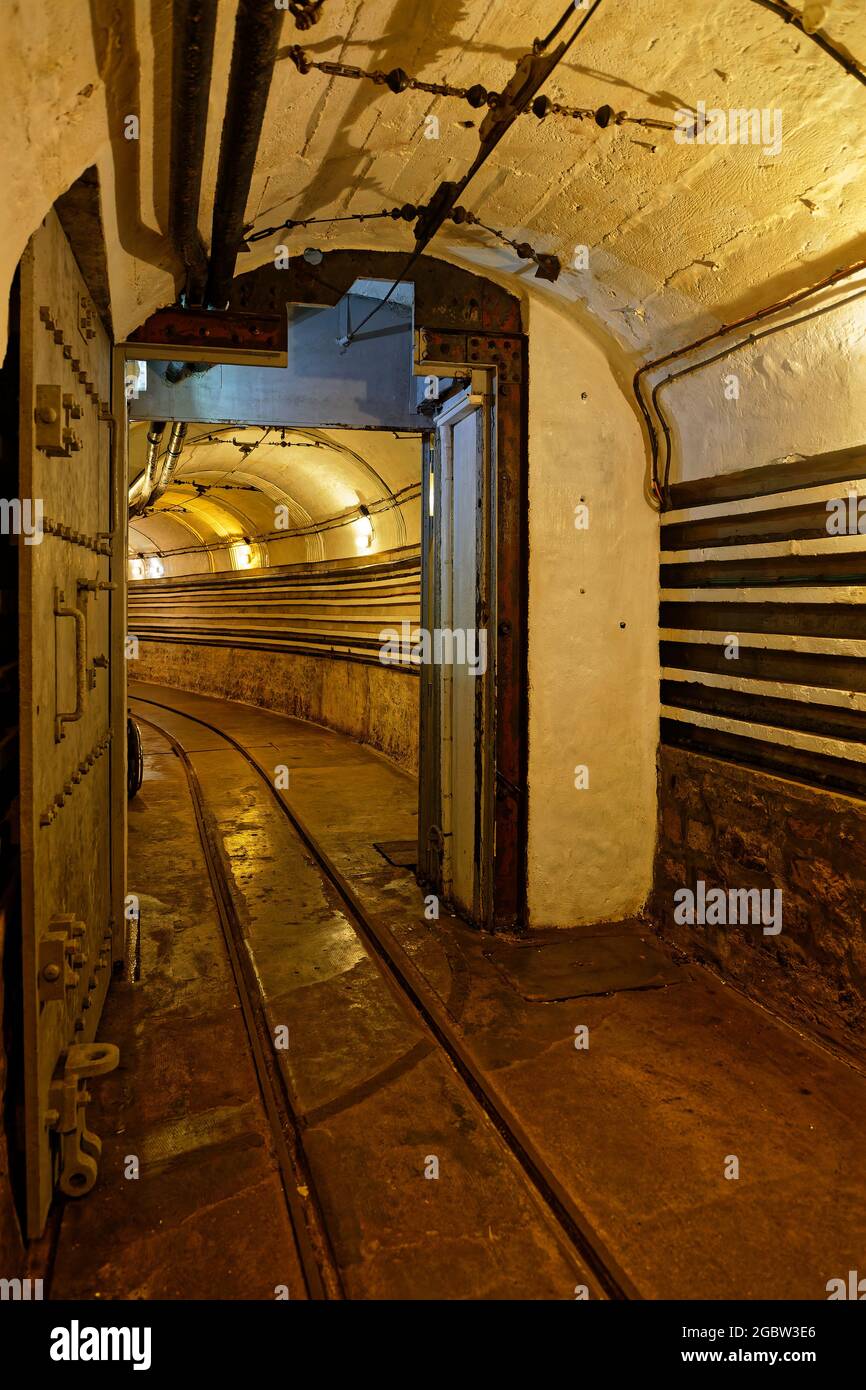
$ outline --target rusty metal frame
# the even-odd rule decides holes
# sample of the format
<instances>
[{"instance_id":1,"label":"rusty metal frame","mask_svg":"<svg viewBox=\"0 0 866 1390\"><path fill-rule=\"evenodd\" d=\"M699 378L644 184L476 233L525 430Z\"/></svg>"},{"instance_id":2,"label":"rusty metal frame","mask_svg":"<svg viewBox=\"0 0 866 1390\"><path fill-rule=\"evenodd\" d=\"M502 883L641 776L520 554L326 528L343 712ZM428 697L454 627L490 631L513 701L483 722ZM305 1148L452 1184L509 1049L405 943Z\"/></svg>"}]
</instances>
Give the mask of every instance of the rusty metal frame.
<instances>
[{"instance_id":1,"label":"rusty metal frame","mask_svg":"<svg viewBox=\"0 0 866 1390\"><path fill-rule=\"evenodd\" d=\"M249 364L280 367L287 365L287 346L288 326L286 314L204 311L173 306L159 310L146 319L123 346L129 349L127 356L163 359L177 354L193 362Z\"/></svg>"},{"instance_id":2,"label":"rusty metal frame","mask_svg":"<svg viewBox=\"0 0 866 1390\"><path fill-rule=\"evenodd\" d=\"M424 374L450 376L487 368L495 377L495 500L491 507L496 519L495 564L495 636L493 848L492 887L489 916L485 925L494 930L515 930L525 925L527 800L527 433L526 429L527 339L521 332L462 332L421 328L416 331L416 369Z\"/></svg>"}]
</instances>

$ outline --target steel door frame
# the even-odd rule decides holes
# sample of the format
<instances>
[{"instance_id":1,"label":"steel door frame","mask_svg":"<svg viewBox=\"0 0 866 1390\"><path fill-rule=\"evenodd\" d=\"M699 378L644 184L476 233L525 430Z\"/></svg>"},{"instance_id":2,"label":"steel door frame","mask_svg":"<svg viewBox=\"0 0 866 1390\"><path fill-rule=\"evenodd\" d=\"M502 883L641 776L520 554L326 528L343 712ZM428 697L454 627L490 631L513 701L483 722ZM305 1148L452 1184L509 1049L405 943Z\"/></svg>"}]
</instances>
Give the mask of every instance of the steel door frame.
<instances>
[{"instance_id":1,"label":"steel door frame","mask_svg":"<svg viewBox=\"0 0 866 1390\"><path fill-rule=\"evenodd\" d=\"M470 917L476 925L490 927L493 918L494 834L495 830L493 798L496 701L496 473L494 417L495 372L478 368L472 372L470 386L442 406L430 446L427 485L432 488L435 505L425 505L422 516L422 628L429 633L452 626L453 553L451 447L445 437L463 420L477 412L479 421L477 490L479 527L476 535L475 632L485 632L487 669L475 684L473 887ZM428 714L420 751L419 800L419 871L448 899L452 883L450 856L452 827L450 823L452 751L452 674L448 665L422 667L422 703Z\"/></svg>"}]
</instances>

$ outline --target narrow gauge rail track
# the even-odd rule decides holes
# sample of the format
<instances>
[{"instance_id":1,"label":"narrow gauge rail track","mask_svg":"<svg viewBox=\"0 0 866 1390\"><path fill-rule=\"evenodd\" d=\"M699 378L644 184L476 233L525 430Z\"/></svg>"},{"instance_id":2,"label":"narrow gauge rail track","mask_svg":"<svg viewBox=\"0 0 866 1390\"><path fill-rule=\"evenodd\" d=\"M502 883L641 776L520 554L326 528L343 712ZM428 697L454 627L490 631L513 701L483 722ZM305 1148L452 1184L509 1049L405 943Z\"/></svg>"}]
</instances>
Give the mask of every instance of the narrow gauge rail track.
<instances>
[{"instance_id":1,"label":"narrow gauge rail track","mask_svg":"<svg viewBox=\"0 0 866 1390\"><path fill-rule=\"evenodd\" d=\"M432 1035L517 1161L581 1260L592 1272L607 1299L638 1300L641 1294L548 1165L509 1104L482 1069L436 993L384 923L371 914L313 834L272 781L267 769L237 738L202 717L160 701L133 694L132 705L147 705L208 729L236 751L255 770L278 807L340 897L353 927L372 959L395 986L403 1004L427 1032ZM207 821L204 797L191 761L182 744L157 721L138 716L165 737L175 749L185 768L195 806L198 826L239 990L245 998L244 1009L257 1022L250 1034L258 1043L256 1062L273 1093L268 1109L282 1136L286 1126L296 1137L294 1156L286 1152L290 1172L303 1171L311 1192L315 1191L303 1160L300 1130L270 1054L269 1037L252 970L244 970L245 949L226 876ZM297 1178L286 1184L293 1224L300 1218L302 1230L295 1232L312 1297L340 1296L338 1271L316 1203L316 1222L311 1234L297 1198ZM326 1262L325 1272L307 1270L307 1263L317 1252Z\"/></svg>"},{"instance_id":2,"label":"narrow gauge rail track","mask_svg":"<svg viewBox=\"0 0 866 1390\"><path fill-rule=\"evenodd\" d=\"M206 801L196 772L183 744L161 725L137 712L137 718L167 741L179 758L186 776L206 867L243 1016L261 1094L273 1138L288 1214L308 1296L312 1301L343 1297L339 1272L317 1201L302 1203L297 1189L302 1185L314 1195L313 1181L304 1161L300 1131L274 1059L263 1003L246 950L229 883L206 813Z\"/></svg>"}]
</instances>

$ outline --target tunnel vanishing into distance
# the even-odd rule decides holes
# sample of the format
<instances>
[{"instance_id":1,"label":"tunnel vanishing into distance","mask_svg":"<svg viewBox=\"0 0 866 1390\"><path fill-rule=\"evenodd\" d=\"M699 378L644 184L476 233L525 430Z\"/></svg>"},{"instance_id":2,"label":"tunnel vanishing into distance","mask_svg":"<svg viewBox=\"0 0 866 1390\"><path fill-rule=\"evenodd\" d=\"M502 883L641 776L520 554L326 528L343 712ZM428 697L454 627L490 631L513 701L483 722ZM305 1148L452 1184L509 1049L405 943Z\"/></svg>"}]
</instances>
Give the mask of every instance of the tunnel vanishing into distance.
<instances>
[{"instance_id":1,"label":"tunnel vanishing into distance","mask_svg":"<svg viewBox=\"0 0 866 1390\"><path fill-rule=\"evenodd\" d=\"M162 1301L702 1300L710 1324L755 1324L742 1299L805 1305L763 1321L814 1323L806 1302L866 1299L866 603L866 14L859 0L627 0L556 6L269 0L73 0L61 32L49 6L9 6L0 17L7 67L0 99L7 192L0 214L5 310L0 416L3 607L0 1234L1 1301L86 1301L74 1331L102 1301ZM727 1343L803 1360L808 1337L775 1328L766 1344L733 1327ZM51 1359L113 1359L94 1331L93 1357L64 1330Z\"/></svg>"}]
</instances>

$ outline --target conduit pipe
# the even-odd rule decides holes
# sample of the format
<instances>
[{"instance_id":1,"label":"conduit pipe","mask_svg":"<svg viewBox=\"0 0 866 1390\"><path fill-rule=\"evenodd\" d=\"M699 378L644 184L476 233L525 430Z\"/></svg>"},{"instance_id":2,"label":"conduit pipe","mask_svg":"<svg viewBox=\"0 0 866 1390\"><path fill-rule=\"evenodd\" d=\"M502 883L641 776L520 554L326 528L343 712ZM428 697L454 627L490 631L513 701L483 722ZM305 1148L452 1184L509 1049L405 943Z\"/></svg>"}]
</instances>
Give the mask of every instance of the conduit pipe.
<instances>
[{"instance_id":1,"label":"conduit pipe","mask_svg":"<svg viewBox=\"0 0 866 1390\"><path fill-rule=\"evenodd\" d=\"M135 480L129 488L128 501L130 515L135 515L141 512L149 499L156 482L159 450L166 426L166 421L153 421L147 433L147 451L145 469Z\"/></svg>"},{"instance_id":2,"label":"conduit pipe","mask_svg":"<svg viewBox=\"0 0 866 1390\"><path fill-rule=\"evenodd\" d=\"M205 297L206 307L221 310L225 308L230 296L237 254L242 242L245 214L277 52L284 11L273 4L262 4L260 0L239 0L237 13L224 121L222 131L212 227L210 262Z\"/></svg>"},{"instance_id":3,"label":"conduit pipe","mask_svg":"<svg viewBox=\"0 0 866 1390\"><path fill-rule=\"evenodd\" d=\"M861 64L839 45L833 42L821 28L807 23L805 13L798 12L785 0L755 0L755 2L774 13L816 43L820 48L844 68L846 72L862 84L866 86L866 73Z\"/></svg>"},{"instance_id":4,"label":"conduit pipe","mask_svg":"<svg viewBox=\"0 0 866 1390\"><path fill-rule=\"evenodd\" d=\"M168 445L159 478L149 498L147 505L153 505L163 494L171 482L177 470L182 452L187 429L187 423L175 421L172 425Z\"/></svg>"},{"instance_id":5,"label":"conduit pipe","mask_svg":"<svg viewBox=\"0 0 866 1390\"><path fill-rule=\"evenodd\" d=\"M169 233L177 254L187 271L183 303L201 304L207 273L207 257L198 222L217 8L213 0L173 0L172 103L169 209Z\"/></svg>"},{"instance_id":6,"label":"conduit pipe","mask_svg":"<svg viewBox=\"0 0 866 1390\"><path fill-rule=\"evenodd\" d=\"M661 495L666 504L671 494L669 477L672 454L672 440L670 427L661 405L660 391L673 381L694 373L728 357L741 350L768 337L813 320L866 296L866 285L840 300L825 304L797 317L754 332L708 357L667 374L652 389L652 403L656 414L662 425L665 441L665 456Z\"/></svg>"}]
</instances>

